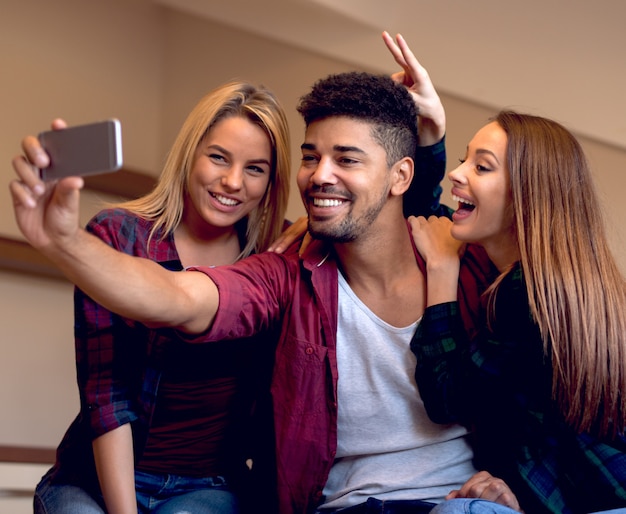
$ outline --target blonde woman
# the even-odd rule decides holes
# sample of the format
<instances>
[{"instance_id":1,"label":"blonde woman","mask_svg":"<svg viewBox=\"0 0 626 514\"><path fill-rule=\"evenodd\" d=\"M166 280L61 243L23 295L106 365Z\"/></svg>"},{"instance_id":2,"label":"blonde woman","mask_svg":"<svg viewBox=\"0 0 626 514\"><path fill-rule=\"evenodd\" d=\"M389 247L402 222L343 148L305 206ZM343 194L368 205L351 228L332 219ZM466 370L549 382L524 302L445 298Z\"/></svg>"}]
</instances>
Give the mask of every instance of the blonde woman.
<instances>
[{"instance_id":1,"label":"blonde woman","mask_svg":"<svg viewBox=\"0 0 626 514\"><path fill-rule=\"evenodd\" d=\"M160 333L109 312L77 289L75 293L75 339L81 410L59 446L57 462L36 488L35 512L56 513L137 512L166 514L185 512L199 514L240 512L239 492L248 480L246 460L254 457L257 468L264 461L247 442L252 441L251 412L268 387L273 347L251 339L212 345L186 345L169 333ZM283 109L270 91L241 82L232 82L210 92L192 109L174 142L157 185L147 196L103 210L90 221L87 229L118 250L158 262L171 270L190 266L230 264L253 253L265 251L283 230L290 181L289 132ZM271 430L268 425L264 449L272 456ZM253 435L262 439L261 427L256 428ZM259 339L272 337L266 332Z\"/></svg>"},{"instance_id":2,"label":"blonde woman","mask_svg":"<svg viewBox=\"0 0 626 514\"><path fill-rule=\"evenodd\" d=\"M608 245L602 220L600 205L582 148L573 135L560 124L541 117L503 111L475 134L460 165L449 174L453 196L459 203L452 220L416 218L412 220L415 242L428 263L428 307L411 345L418 362L416 377L430 416L439 423L462 422L475 429L477 464L508 482L526 513L585 513L626 507L626 441L625 436L626 396L626 285ZM463 242L483 246L497 270L497 279L485 295L484 330L474 337L468 337L459 321L456 294L459 264L459 247ZM468 512L472 510L446 510L441 512Z\"/></svg>"}]
</instances>

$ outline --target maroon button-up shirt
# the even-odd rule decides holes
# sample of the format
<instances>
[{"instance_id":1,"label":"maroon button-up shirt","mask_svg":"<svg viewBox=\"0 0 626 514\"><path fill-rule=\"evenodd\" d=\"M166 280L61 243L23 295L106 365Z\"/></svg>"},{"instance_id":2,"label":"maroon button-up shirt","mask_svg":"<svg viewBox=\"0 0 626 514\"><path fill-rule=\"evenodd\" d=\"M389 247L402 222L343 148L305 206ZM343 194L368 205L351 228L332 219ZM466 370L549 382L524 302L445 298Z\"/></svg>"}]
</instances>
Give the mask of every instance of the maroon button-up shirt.
<instances>
[{"instance_id":1,"label":"maroon button-up shirt","mask_svg":"<svg viewBox=\"0 0 626 514\"><path fill-rule=\"evenodd\" d=\"M276 436L276 451L279 513L284 514L303 514L313 512L319 504L337 448L337 371L336 344L338 300L338 269L331 247L316 240L309 246L301 259L294 253L283 255L268 253L251 257L232 266L216 268L195 268L209 276L217 285L220 295L220 304L214 323L208 332L199 337L197 341L211 341L249 336L260 330L282 323L272 382L272 390ZM460 303L468 329L476 317L478 296L489 282L484 277L492 268L483 252L477 248L471 248L461 270ZM424 262L415 250L417 264L425 272Z\"/></svg>"}]
</instances>

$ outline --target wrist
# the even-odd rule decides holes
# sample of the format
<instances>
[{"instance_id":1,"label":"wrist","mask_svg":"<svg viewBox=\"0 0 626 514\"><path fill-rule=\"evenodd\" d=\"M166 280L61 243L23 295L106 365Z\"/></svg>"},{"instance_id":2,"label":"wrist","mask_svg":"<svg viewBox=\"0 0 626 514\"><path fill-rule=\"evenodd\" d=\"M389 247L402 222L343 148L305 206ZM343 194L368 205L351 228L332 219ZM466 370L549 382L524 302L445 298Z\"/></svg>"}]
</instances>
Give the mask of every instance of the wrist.
<instances>
[{"instance_id":1,"label":"wrist","mask_svg":"<svg viewBox=\"0 0 626 514\"><path fill-rule=\"evenodd\" d=\"M439 119L425 118L421 117L419 118L418 127L418 146L431 146L442 140L445 135L445 114Z\"/></svg>"},{"instance_id":2,"label":"wrist","mask_svg":"<svg viewBox=\"0 0 626 514\"><path fill-rule=\"evenodd\" d=\"M428 259L426 263L426 269L429 278L433 277L442 278L452 275L454 279L458 278L460 267L460 258L452 256L444 258Z\"/></svg>"},{"instance_id":3,"label":"wrist","mask_svg":"<svg viewBox=\"0 0 626 514\"><path fill-rule=\"evenodd\" d=\"M48 243L42 247L38 249L48 257L70 253L73 249L78 248L87 240L88 236L87 232L78 227L74 231L59 233L50 236Z\"/></svg>"}]
</instances>

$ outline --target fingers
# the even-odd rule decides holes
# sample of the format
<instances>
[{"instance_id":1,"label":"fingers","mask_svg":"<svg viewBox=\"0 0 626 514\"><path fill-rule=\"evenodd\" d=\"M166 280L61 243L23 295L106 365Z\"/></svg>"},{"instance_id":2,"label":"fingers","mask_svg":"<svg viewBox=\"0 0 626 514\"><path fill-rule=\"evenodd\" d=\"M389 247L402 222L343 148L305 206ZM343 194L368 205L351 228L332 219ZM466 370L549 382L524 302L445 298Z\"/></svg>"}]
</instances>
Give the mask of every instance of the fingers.
<instances>
[{"instance_id":1,"label":"fingers","mask_svg":"<svg viewBox=\"0 0 626 514\"><path fill-rule=\"evenodd\" d=\"M9 190L15 207L25 207L31 209L36 207L36 198L33 194L32 190L26 186L23 182L16 180L12 180L9 184Z\"/></svg>"},{"instance_id":2,"label":"fingers","mask_svg":"<svg viewBox=\"0 0 626 514\"><path fill-rule=\"evenodd\" d=\"M455 499L460 497L459 494L459 490L453 490L447 495L446 495L444 499L447 500Z\"/></svg>"},{"instance_id":3,"label":"fingers","mask_svg":"<svg viewBox=\"0 0 626 514\"><path fill-rule=\"evenodd\" d=\"M309 232L306 232L304 236L303 240L299 249L299 256L302 256L304 252L309 245L313 240L313 239Z\"/></svg>"},{"instance_id":4,"label":"fingers","mask_svg":"<svg viewBox=\"0 0 626 514\"><path fill-rule=\"evenodd\" d=\"M57 191L62 194L81 189L85 183L81 177L68 177L60 181L46 185L40 178L37 167L29 162L26 157L22 155L17 155L12 160L12 165L18 178L10 182L9 188L15 205L20 205L31 208L35 206L39 198L46 193L46 190L56 187Z\"/></svg>"},{"instance_id":5,"label":"fingers","mask_svg":"<svg viewBox=\"0 0 626 514\"><path fill-rule=\"evenodd\" d=\"M37 137L31 135L24 138L21 143L22 149L27 160L34 166L40 169L48 167L50 163L50 160L48 155L41 145ZM61 130L67 127L66 123L62 118L57 118L52 121L51 126L53 130Z\"/></svg>"},{"instance_id":6,"label":"fingers","mask_svg":"<svg viewBox=\"0 0 626 514\"><path fill-rule=\"evenodd\" d=\"M42 147L38 139L34 136L26 136L21 143L22 149L27 160L30 163L37 168L45 168L49 166L50 162L49 156Z\"/></svg>"},{"instance_id":7,"label":"fingers","mask_svg":"<svg viewBox=\"0 0 626 514\"><path fill-rule=\"evenodd\" d=\"M409 72L415 82L419 77L425 70L421 65L413 53L410 48L401 34L398 34L396 37L397 44L402 54L405 65L405 71Z\"/></svg>"},{"instance_id":8,"label":"fingers","mask_svg":"<svg viewBox=\"0 0 626 514\"><path fill-rule=\"evenodd\" d=\"M24 186L30 189L35 196L38 196L44 192L44 185L39 176L39 172L36 165L31 164L32 161L22 154L12 159L12 165L17 176Z\"/></svg>"},{"instance_id":9,"label":"fingers","mask_svg":"<svg viewBox=\"0 0 626 514\"><path fill-rule=\"evenodd\" d=\"M57 130L67 128L67 124L64 119L59 118L57 118L52 121L51 126L52 129Z\"/></svg>"},{"instance_id":10,"label":"fingers","mask_svg":"<svg viewBox=\"0 0 626 514\"><path fill-rule=\"evenodd\" d=\"M301 238L307 229L308 223L308 216L304 216L299 218L282 233L270 246L267 251L278 253L282 253L297 240Z\"/></svg>"},{"instance_id":11,"label":"fingers","mask_svg":"<svg viewBox=\"0 0 626 514\"><path fill-rule=\"evenodd\" d=\"M408 220L411 227L413 231L418 231L424 226L428 223L425 217L423 216L415 217L417 216L409 216Z\"/></svg>"},{"instance_id":12,"label":"fingers","mask_svg":"<svg viewBox=\"0 0 626 514\"><path fill-rule=\"evenodd\" d=\"M429 225L434 226L441 226L450 228L453 224L452 220L447 217L443 216L430 215L428 218L421 216L409 216L408 220L411 225L417 227L424 227Z\"/></svg>"},{"instance_id":13,"label":"fingers","mask_svg":"<svg viewBox=\"0 0 626 514\"><path fill-rule=\"evenodd\" d=\"M41 180L39 170L48 167L50 163L50 159L48 155L41 145L37 137L31 135L23 138L21 145L24 155L15 156L12 160L12 165L19 180L14 180L10 185L10 190L15 202L27 207L33 207L39 197L45 193L46 189L46 184ZM73 189L80 189L83 184L82 178L80 181L68 181L61 185L61 190L66 188ZM52 120L51 127L55 130L60 130L67 127L66 122L60 118Z\"/></svg>"},{"instance_id":14,"label":"fingers","mask_svg":"<svg viewBox=\"0 0 626 514\"><path fill-rule=\"evenodd\" d=\"M457 497L476 498L492 501L497 503L519 511L520 507L516 497L508 486L503 480L493 476L484 470L476 474L465 483L458 492Z\"/></svg>"},{"instance_id":15,"label":"fingers","mask_svg":"<svg viewBox=\"0 0 626 514\"><path fill-rule=\"evenodd\" d=\"M407 64L400 48L386 30L382 34L383 39L387 47L397 63L406 71Z\"/></svg>"},{"instance_id":16,"label":"fingers","mask_svg":"<svg viewBox=\"0 0 626 514\"><path fill-rule=\"evenodd\" d=\"M54 199L56 204L63 208L68 208L77 213L79 209L80 191L84 185L84 181L82 177L67 177L57 181L54 185Z\"/></svg>"},{"instance_id":17,"label":"fingers","mask_svg":"<svg viewBox=\"0 0 626 514\"><path fill-rule=\"evenodd\" d=\"M404 70L404 75L400 72L392 74L392 79L398 82L402 82L408 86L428 78L427 72L417 59L401 34L397 34L395 40L385 31L383 34L383 39L395 60Z\"/></svg>"}]
</instances>

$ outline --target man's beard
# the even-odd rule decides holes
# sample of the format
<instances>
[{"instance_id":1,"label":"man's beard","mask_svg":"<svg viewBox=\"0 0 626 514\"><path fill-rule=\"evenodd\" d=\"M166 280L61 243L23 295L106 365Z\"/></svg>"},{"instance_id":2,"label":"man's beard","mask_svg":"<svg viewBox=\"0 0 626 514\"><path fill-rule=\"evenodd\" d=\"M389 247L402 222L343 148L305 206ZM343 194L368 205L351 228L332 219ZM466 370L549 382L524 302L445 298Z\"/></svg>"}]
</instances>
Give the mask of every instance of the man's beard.
<instances>
[{"instance_id":1,"label":"man's beard","mask_svg":"<svg viewBox=\"0 0 626 514\"><path fill-rule=\"evenodd\" d=\"M308 228L309 233L313 238L335 243L347 243L352 242L368 230L374 222L387 201L388 191L385 191L376 204L369 207L367 211L356 220L351 209L347 214L338 224L334 225L332 221L325 221L316 222L309 219Z\"/></svg>"}]
</instances>

